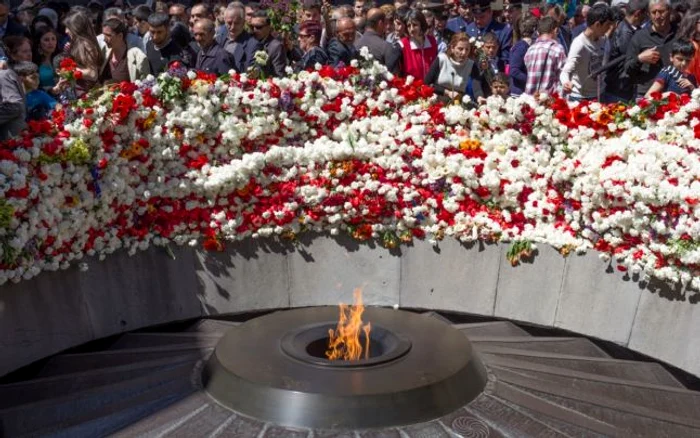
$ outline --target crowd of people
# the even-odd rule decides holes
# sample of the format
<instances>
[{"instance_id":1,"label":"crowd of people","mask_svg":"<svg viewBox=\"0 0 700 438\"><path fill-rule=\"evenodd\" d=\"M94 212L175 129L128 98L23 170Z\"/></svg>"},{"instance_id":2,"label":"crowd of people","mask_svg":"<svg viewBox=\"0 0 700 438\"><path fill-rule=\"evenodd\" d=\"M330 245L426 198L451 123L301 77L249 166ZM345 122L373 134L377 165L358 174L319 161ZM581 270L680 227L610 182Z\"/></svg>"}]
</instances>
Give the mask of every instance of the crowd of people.
<instances>
[{"instance_id":1,"label":"crowd of people","mask_svg":"<svg viewBox=\"0 0 700 438\"><path fill-rule=\"evenodd\" d=\"M0 1L0 140L16 134L28 119L44 118L62 101L77 98L98 85L137 80L164 72L175 60L189 68L220 75L233 71L277 77L321 65L348 66L364 47L393 73L423 79L446 101L460 100L465 94L477 102L493 94L505 97L523 94L558 93L573 101L627 102L658 92L690 93L697 85L696 78L700 71L700 3L695 0L611 0L602 0L568 10L558 3L525 4L512 0L496 12L489 0L447 0L443 3L417 3L407 0L376 4L371 0L355 0L353 4L333 5L327 0L302 0L294 30L282 32L274 28L268 3L207 1L191 5L155 0L133 7L122 0L93 0L85 6L70 6L64 1L26 0L13 10L8 0ZM68 59L74 66L71 79L60 74Z\"/></svg>"}]
</instances>

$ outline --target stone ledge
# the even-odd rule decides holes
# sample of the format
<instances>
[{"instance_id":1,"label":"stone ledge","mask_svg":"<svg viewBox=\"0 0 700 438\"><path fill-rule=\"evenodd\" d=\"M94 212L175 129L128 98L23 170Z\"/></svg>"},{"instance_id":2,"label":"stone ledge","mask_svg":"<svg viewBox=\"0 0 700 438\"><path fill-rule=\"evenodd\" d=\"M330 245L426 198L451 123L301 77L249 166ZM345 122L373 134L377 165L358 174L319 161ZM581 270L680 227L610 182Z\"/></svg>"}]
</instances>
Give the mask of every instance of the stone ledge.
<instances>
[{"instance_id":1,"label":"stone ledge","mask_svg":"<svg viewBox=\"0 0 700 438\"><path fill-rule=\"evenodd\" d=\"M391 251L369 243L358 243L346 237L333 238L326 235L307 235L294 245L266 239L249 240L228 245L226 252L212 253L184 248L174 250L175 260L158 247L131 257L123 253L114 255L104 262L89 261L90 271L82 273L74 268L60 272L43 274L31 280L0 288L0 375L66 349L96 339L149 326L215 314L240 313L254 310L336 304L340 301L351 302L353 288L362 287L366 304L444 310L508 319L564 329L622 345L700 376L700 342L693 335L700 326L700 309L693 303L672 301L683 295L662 285L638 283L613 270L594 253L564 259L549 247L541 246L535 261L511 268L505 257L506 246L477 244L466 246L448 239L435 246L421 240Z\"/></svg>"}]
</instances>

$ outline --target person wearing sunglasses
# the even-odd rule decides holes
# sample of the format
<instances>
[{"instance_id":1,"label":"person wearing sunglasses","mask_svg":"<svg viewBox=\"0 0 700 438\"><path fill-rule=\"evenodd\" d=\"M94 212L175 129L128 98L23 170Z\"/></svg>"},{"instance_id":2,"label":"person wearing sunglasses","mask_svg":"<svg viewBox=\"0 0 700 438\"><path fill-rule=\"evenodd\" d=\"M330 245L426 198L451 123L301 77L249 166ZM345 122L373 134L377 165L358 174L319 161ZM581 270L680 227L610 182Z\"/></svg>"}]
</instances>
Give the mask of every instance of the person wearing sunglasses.
<instances>
[{"instance_id":1,"label":"person wearing sunglasses","mask_svg":"<svg viewBox=\"0 0 700 438\"><path fill-rule=\"evenodd\" d=\"M268 76L281 77L285 76L285 71L287 63L286 51L283 43L272 35L271 23L266 11L260 10L255 12L251 20L251 29L254 36L268 55L267 63L264 67L265 74Z\"/></svg>"},{"instance_id":2,"label":"person wearing sunglasses","mask_svg":"<svg viewBox=\"0 0 700 438\"><path fill-rule=\"evenodd\" d=\"M324 65L328 64L328 56L325 51L319 46L322 32L322 27L320 22L311 20L313 21L305 21L300 25L298 37L299 46L303 53L300 61L296 64L295 69L296 72L315 68L316 64Z\"/></svg>"}]
</instances>

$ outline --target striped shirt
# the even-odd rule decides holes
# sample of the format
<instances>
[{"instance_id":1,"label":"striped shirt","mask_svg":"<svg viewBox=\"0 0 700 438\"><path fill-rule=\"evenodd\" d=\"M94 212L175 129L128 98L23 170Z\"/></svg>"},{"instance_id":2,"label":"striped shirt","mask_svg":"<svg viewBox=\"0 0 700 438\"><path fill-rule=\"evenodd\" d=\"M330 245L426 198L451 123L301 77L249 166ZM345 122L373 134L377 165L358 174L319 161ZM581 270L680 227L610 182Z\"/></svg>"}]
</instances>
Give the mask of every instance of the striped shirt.
<instances>
[{"instance_id":1,"label":"striped shirt","mask_svg":"<svg viewBox=\"0 0 700 438\"><path fill-rule=\"evenodd\" d=\"M525 92L527 94L533 95L537 93L544 93L551 94L555 92L560 92L561 88L559 80L560 73L566 61L566 54L563 48L556 40L548 39L544 40L538 39L535 43L530 46L525 54L524 61L527 71L527 78Z\"/></svg>"}]
</instances>

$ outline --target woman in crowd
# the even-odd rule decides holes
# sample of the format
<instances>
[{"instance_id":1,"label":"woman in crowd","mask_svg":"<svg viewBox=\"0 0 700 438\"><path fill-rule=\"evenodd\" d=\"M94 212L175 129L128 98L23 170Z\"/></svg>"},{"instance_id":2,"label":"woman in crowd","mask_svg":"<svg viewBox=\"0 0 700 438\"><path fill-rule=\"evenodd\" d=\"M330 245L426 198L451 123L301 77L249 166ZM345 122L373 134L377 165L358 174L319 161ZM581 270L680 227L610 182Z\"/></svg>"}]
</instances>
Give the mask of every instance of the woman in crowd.
<instances>
[{"instance_id":1,"label":"woman in crowd","mask_svg":"<svg viewBox=\"0 0 700 438\"><path fill-rule=\"evenodd\" d=\"M392 25L387 24L386 37L386 41L398 47L400 39L407 37L408 35L405 18L410 9L406 8L402 8L395 11L390 22L387 15L386 23L392 22Z\"/></svg>"},{"instance_id":2,"label":"woman in crowd","mask_svg":"<svg viewBox=\"0 0 700 438\"><path fill-rule=\"evenodd\" d=\"M56 73L53 65L53 61L58 52L58 37L56 31L50 27L42 26L33 34L33 62L38 66L39 84L39 88L54 94L59 90L52 90L56 85Z\"/></svg>"},{"instance_id":3,"label":"woman in crowd","mask_svg":"<svg viewBox=\"0 0 700 438\"><path fill-rule=\"evenodd\" d=\"M300 26L298 35L299 41L299 47L303 53L302 57L295 67L295 71L299 72L310 68L314 68L316 64L324 65L328 64L328 57L325 51L320 47L320 43L322 32L322 27L320 22L312 20L303 22Z\"/></svg>"},{"instance_id":4,"label":"woman in crowd","mask_svg":"<svg viewBox=\"0 0 700 438\"><path fill-rule=\"evenodd\" d=\"M406 26L408 31L408 36L403 38L399 41L402 51L402 67L401 71L402 75L406 76L410 75L421 80L425 78L430 67L437 57L437 41L433 36L427 34L428 29L428 25L423 14L418 10L412 9L405 17Z\"/></svg>"},{"instance_id":5,"label":"woman in crowd","mask_svg":"<svg viewBox=\"0 0 700 438\"><path fill-rule=\"evenodd\" d=\"M518 96L524 93L527 80L527 69L525 65L524 58L527 51L531 44L536 33L538 20L533 15L524 15L517 19L513 25L518 30L517 34L519 39L516 41L516 32L514 32L514 43L511 49L509 60L510 90L512 96Z\"/></svg>"},{"instance_id":6,"label":"woman in crowd","mask_svg":"<svg viewBox=\"0 0 700 438\"><path fill-rule=\"evenodd\" d=\"M444 96L443 100L449 102L461 99L465 92L467 85L471 80L473 93L476 98L483 97L482 80L478 67L474 61L468 58L472 48L468 36L464 33L457 33L451 37L446 53L440 53L430 67L424 82L434 88L436 94Z\"/></svg>"},{"instance_id":7,"label":"woman in crowd","mask_svg":"<svg viewBox=\"0 0 700 438\"><path fill-rule=\"evenodd\" d=\"M94 26L89 12L79 8L67 16L64 22L67 34L70 38L69 56L75 61L82 77L76 81L76 90L77 98L89 91L98 82L99 72L103 62L103 54L99 47L94 30ZM64 81L59 81L60 87L66 87L68 84Z\"/></svg>"},{"instance_id":8,"label":"woman in crowd","mask_svg":"<svg viewBox=\"0 0 700 438\"><path fill-rule=\"evenodd\" d=\"M695 52L686 71L691 74L696 78L700 78L700 10L690 10L682 19L676 37L678 39L684 39L692 42Z\"/></svg>"},{"instance_id":9,"label":"woman in crowd","mask_svg":"<svg viewBox=\"0 0 700 438\"><path fill-rule=\"evenodd\" d=\"M32 47L31 42L28 38L21 36L8 36L3 40L8 52L7 55L11 63L24 62L31 62L32 58Z\"/></svg>"}]
</instances>

